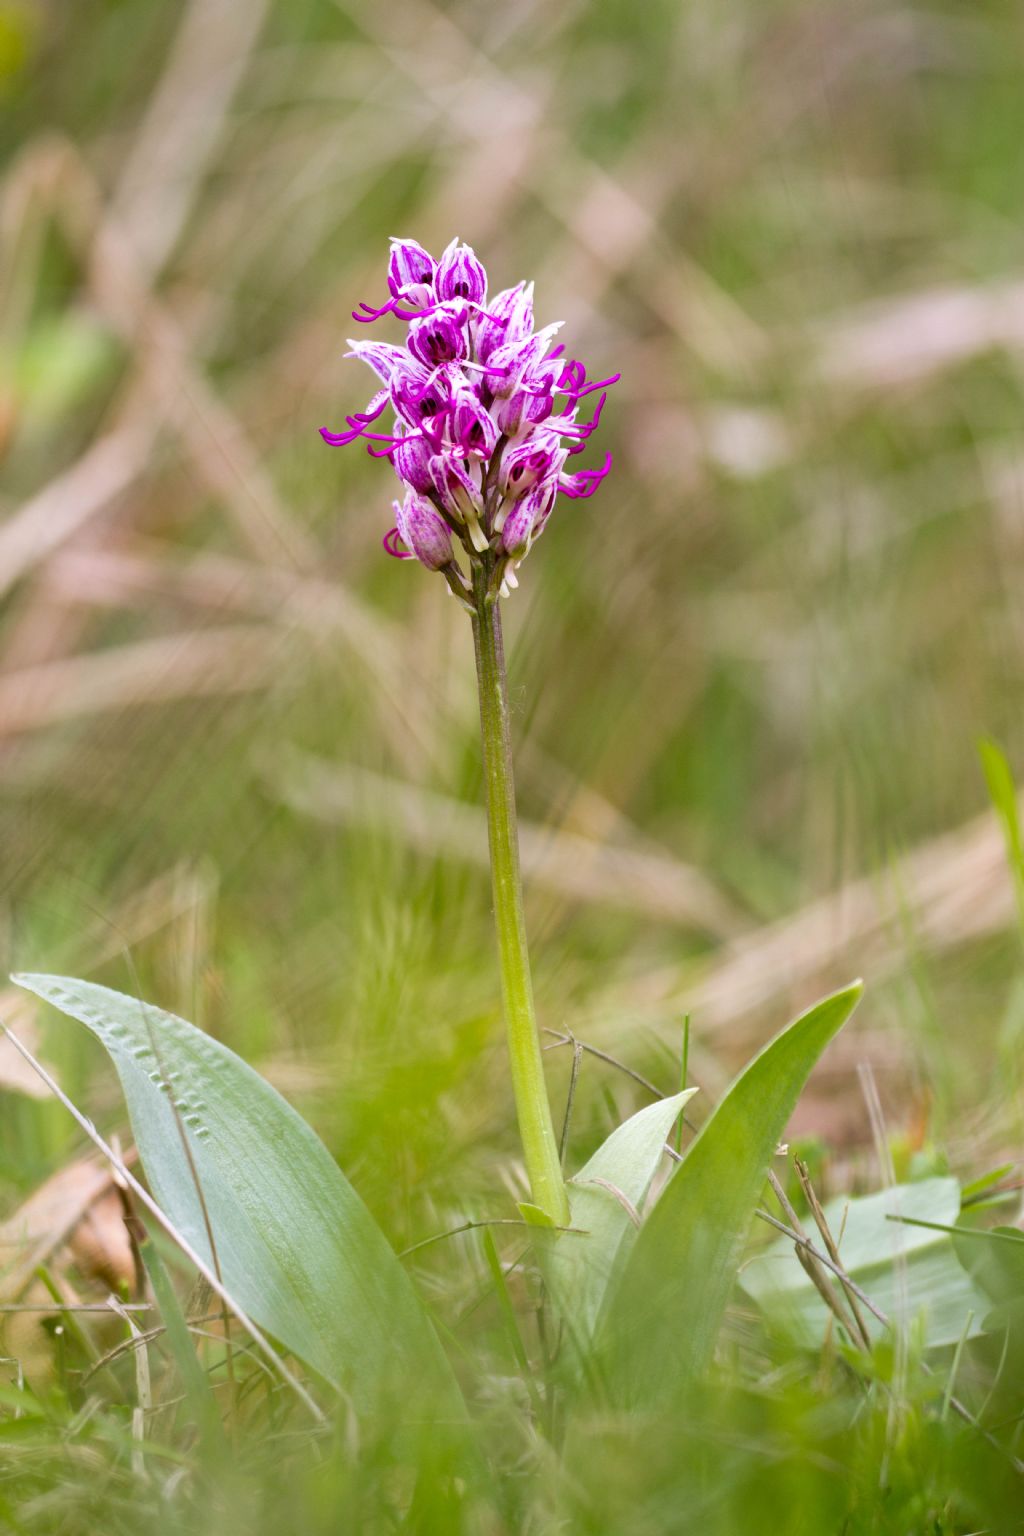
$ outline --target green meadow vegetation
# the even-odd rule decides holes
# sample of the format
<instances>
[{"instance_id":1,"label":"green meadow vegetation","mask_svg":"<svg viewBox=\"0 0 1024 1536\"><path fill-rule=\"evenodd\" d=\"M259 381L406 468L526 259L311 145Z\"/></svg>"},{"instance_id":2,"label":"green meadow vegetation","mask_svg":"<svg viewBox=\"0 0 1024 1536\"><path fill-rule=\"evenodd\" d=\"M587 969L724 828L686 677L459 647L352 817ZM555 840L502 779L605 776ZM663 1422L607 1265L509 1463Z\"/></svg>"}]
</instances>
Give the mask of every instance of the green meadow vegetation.
<instances>
[{"instance_id":1,"label":"green meadow vegetation","mask_svg":"<svg viewBox=\"0 0 1024 1536\"><path fill-rule=\"evenodd\" d=\"M1024 1529L1024 1225L1021 1200L1024 894L1023 782L1024 353L1024 19L1010 0L789 0L669 3L380 0L0 0L0 937L0 1529L57 1536L362 1532L971 1536ZM317 437L366 405L370 373L345 355L359 302L383 303L389 236L443 250L454 235L475 247L496 290L534 279L537 326L559 319L596 380L621 371L584 464L615 463L592 499L561 498L501 607L508 672L487 629L502 559L497 530L461 603L433 573L381 550L398 484L388 463ZM514 759L524 902L519 907L503 733ZM387 316L359 338L403 339Z\"/></svg>"}]
</instances>

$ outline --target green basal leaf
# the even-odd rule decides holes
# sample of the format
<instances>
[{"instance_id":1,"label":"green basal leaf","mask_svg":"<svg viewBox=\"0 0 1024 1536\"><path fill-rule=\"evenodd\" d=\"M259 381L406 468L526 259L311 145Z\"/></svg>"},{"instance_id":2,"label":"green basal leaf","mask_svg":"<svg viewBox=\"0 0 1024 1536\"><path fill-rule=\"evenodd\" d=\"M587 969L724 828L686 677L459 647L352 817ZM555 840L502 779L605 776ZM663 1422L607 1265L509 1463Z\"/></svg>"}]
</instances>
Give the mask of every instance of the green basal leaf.
<instances>
[{"instance_id":1,"label":"green basal leaf","mask_svg":"<svg viewBox=\"0 0 1024 1536\"><path fill-rule=\"evenodd\" d=\"M348 1394L359 1411L384 1413L401 1403L403 1420L460 1418L462 1401L445 1355L408 1276L375 1222L314 1131L272 1086L227 1047L176 1016L99 985L61 977L25 974L12 979L89 1028L108 1050L122 1084L139 1153L154 1196L175 1227L220 1274L228 1293L281 1345Z\"/></svg>"},{"instance_id":2,"label":"green basal leaf","mask_svg":"<svg viewBox=\"0 0 1024 1536\"><path fill-rule=\"evenodd\" d=\"M568 1334L582 1348L594 1334L607 1292L636 1241L640 1215L672 1127L696 1089L691 1089L646 1107L614 1130L586 1164L567 1184L573 1231L559 1234L556 1240L546 1245L543 1258L545 1279Z\"/></svg>"},{"instance_id":3,"label":"green basal leaf","mask_svg":"<svg viewBox=\"0 0 1024 1536\"><path fill-rule=\"evenodd\" d=\"M984 1295L996 1303L1016 1303L1024 1301L1024 1232L1015 1227L999 1226L991 1229L964 1227L954 1233L952 1241L961 1264Z\"/></svg>"},{"instance_id":4,"label":"green basal leaf","mask_svg":"<svg viewBox=\"0 0 1024 1536\"><path fill-rule=\"evenodd\" d=\"M961 1192L954 1178L934 1178L901 1185L856 1200L836 1199L825 1207L826 1220L839 1245L841 1264L884 1314L901 1326L918 1323L925 1344L934 1347L956 1344L964 1334L968 1318L973 1316L967 1337L980 1333L988 1303L959 1264L949 1232L912 1224L919 1221L951 1226L960 1214ZM739 1278L743 1289L775 1320L787 1328L798 1343L810 1348L819 1347L830 1313L809 1279L788 1239L782 1238L746 1263ZM877 1339L885 1330L866 1309L860 1309L869 1332Z\"/></svg>"},{"instance_id":5,"label":"green basal leaf","mask_svg":"<svg viewBox=\"0 0 1024 1536\"><path fill-rule=\"evenodd\" d=\"M808 1010L768 1044L733 1084L687 1151L639 1234L607 1306L598 1335L595 1366L612 1401L630 1406L680 1397L708 1365L739 1266L743 1244L773 1156L808 1075L827 1044L849 1018L863 991L857 982Z\"/></svg>"}]
</instances>

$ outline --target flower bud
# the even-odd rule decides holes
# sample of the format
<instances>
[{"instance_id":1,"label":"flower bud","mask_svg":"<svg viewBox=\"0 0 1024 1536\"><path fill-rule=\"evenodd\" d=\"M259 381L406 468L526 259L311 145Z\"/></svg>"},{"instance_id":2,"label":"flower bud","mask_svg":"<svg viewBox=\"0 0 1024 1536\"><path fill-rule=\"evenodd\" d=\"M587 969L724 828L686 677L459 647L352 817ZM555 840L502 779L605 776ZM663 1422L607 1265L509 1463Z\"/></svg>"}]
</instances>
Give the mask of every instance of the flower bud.
<instances>
[{"instance_id":1,"label":"flower bud","mask_svg":"<svg viewBox=\"0 0 1024 1536\"><path fill-rule=\"evenodd\" d=\"M473 304L482 304L486 295L487 282L486 273L471 247L453 240L443 253L438 264L435 279L435 290L440 301L463 300Z\"/></svg>"},{"instance_id":2,"label":"flower bud","mask_svg":"<svg viewBox=\"0 0 1024 1536\"><path fill-rule=\"evenodd\" d=\"M557 491L557 486L553 481L536 483L507 514L501 533L501 544L504 551L510 558L518 560L526 556L534 539L540 535L550 514Z\"/></svg>"},{"instance_id":3,"label":"flower bud","mask_svg":"<svg viewBox=\"0 0 1024 1536\"><path fill-rule=\"evenodd\" d=\"M449 528L435 508L424 498L409 491L402 503L394 502L397 529L404 543L420 562L432 570L437 570L453 561L453 549Z\"/></svg>"},{"instance_id":4,"label":"flower bud","mask_svg":"<svg viewBox=\"0 0 1024 1536\"><path fill-rule=\"evenodd\" d=\"M436 265L429 253L416 241L392 238L388 270L388 285L392 295L402 294L419 305L425 305L431 301Z\"/></svg>"},{"instance_id":5,"label":"flower bud","mask_svg":"<svg viewBox=\"0 0 1024 1536\"><path fill-rule=\"evenodd\" d=\"M482 363L487 363L497 347L521 341L531 334L533 323L533 284L522 283L503 291L487 304L486 314L476 320L476 338L477 356Z\"/></svg>"}]
</instances>

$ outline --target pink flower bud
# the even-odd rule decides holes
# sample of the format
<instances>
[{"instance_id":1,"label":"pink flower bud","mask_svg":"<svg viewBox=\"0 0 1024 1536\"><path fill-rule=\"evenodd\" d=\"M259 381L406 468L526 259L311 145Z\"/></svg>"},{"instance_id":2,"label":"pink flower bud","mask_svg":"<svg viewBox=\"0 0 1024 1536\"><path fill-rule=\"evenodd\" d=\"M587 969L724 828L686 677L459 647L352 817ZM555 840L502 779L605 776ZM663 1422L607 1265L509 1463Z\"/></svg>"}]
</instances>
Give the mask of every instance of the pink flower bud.
<instances>
[{"instance_id":1,"label":"pink flower bud","mask_svg":"<svg viewBox=\"0 0 1024 1536\"><path fill-rule=\"evenodd\" d=\"M542 482L534 485L513 507L506 517L502 530L501 545L506 554L517 560L523 558L530 548L534 540L543 530L555 500L557 485L553 482Z\"/></svg>"},{"instance_id":2,"label":"pink flower bud","mask_svg":"<svg viewBox=\"0 0 1024 1536\"><path fill-rule=\"evenodd\" d=\"M533 284L522 283L503 291L487 304L485 314L478 317L476 321L477 356L482 363L487 363L496 348L505 344L520 342L531 334L533 326Z\"/></svg>"},{"instance_id":3,"label":"pink flower bud","mask_svg":"<svg viewBox=\"0 0 1024 1536\"><path fill-rule=\"evenodd\" d=\"M394 502L396 525L401 538L408 548L422 564L434 571L452 562L453 550L449 528L434 507L424 498L409 491L402 503Z\"/></svg>"},{"instance_id":4,"label":"pink flower bud","mask_svg":"<svg viewBox=\"0 0 1024 1536\"><path fill-rule=\"evenodd\" d=\"M388 286L393 296L403 293L406 297L418 304L425 304L431 300L431 289L435 279L436 264L427 251L417 241L392 238L388 272Z\"/></svg>"},{"instance_id":5,"label":"pink flower bud","mask_svg":"<svg viewBox=\"0 0 1024 1536\"><path fill-rule=\"evenodd\" d=\"M438 298L443 301L460 299L475 304L482 304L486 296L487 284L486 273L471 247L453 240L443 253L438 264L435 279L435 288Z\"/></svg>"}]
</instances>

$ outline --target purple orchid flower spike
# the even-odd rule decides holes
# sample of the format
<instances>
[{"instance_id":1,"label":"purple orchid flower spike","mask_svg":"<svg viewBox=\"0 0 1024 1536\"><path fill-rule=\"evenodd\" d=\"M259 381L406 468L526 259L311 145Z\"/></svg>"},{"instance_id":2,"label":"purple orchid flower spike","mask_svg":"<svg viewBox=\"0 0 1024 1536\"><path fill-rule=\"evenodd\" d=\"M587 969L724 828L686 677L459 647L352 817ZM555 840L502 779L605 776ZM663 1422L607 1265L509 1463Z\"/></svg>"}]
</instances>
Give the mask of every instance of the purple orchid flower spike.
<instances>
[{"instance_id":1,"label":"purple orchid flower spike","mask_svg":"<svg viewBox=\"0 0 1024 1536\"><path fill-rule=\"evenodd\" d=\"M471 247L454 239L437 260L415 239L393 238L387 269L388 300L378 308L363 303L354 317L364 324L390 315L408 326L404 345L368 340L350 342L350 354L369 364L381 384L364 410L347 415L343 430L320 429L327 444L341 447L362 438L370 455L388 459L407 493L395 506L395 525L384 539L388 552L441 572L456 595L468 604L476 568L485 567L489 591L505 593L516 584L516 569L544 529L559 496L576 501L592 498L611 469L611 455L597 468L574 468L599 426L608 391L620 376L589 380L585 366L555 343L559 323L535 328L533 283L521 282L488 298L487 272Z\"/></svg>"},{"instance_id":2,"label":"purple orchid flower spike","mask_svg":"<svg viewBox=\"0 0 1024 1536\"><path fill-rule=\"evenodd\" d=\"M555 1227L567 1227L572 1217L547 1095L532 993L520 874L510 738L510 713L499 600L517 586L517 569L543 532L560 495L577 502L592 497L610 471L610 454L599 468L566 469L587 449L616 376L589 381L585 366L554 342L560 325L535 326L533 285L521 282L488 298L487 274L471 247L453 239L437 262L416 240L394 239L391 244L384 305L361 304L353 318L365 324L389 316L408 325L404 347L376 341L351 342L351 355L364 360L377 376L378 389L364 410L347 415L343 431L320 430L331 447L363 439L370 455L388 459L405 490L383 542L388 554L438 572L472 618L480 707L481 735L496 930L515 1100L531 1203L521 1206Z\"/></svg>"}]
</instances>

